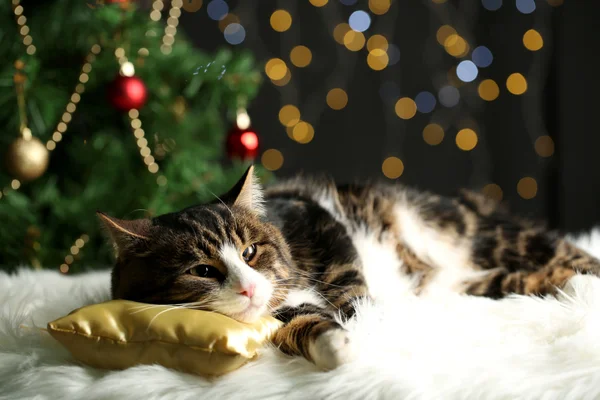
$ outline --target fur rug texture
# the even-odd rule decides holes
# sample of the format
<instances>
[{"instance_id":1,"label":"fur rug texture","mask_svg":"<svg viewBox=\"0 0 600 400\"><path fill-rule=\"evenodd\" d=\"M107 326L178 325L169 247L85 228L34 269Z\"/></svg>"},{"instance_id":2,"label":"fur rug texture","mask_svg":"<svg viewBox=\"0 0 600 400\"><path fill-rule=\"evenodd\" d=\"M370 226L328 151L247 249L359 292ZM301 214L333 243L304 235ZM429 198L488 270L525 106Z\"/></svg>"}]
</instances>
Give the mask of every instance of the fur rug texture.
<instances>
[{"instance_id":1,"label":"fur rug texture","mask_svg":"<svg viewBox=\"0 0 600 400\"><path fill-rule=\"evenodd\" d=\"M23 329L20 325L45 327L46 323L84 305L107 300L109 296L109 271L67 277L54 272L23 269L13 275L0 274L0 399L145 399L338 399L600 399L600 278L576 275L558 298L514 297L500 301L444 293L417 298L402 289L374 304L360 304L357 318L346 324L359 350L356 362L330 372L320 372L304 359L287 357L270 348L265 349L260 358L223 377L210 380L166 369L160 366L141 366L122 371L98 370L77 364L63 348L46 334L37 330ZM593 254L600 257L600 230L574 240Z\"/></svg>"}]
</instances>

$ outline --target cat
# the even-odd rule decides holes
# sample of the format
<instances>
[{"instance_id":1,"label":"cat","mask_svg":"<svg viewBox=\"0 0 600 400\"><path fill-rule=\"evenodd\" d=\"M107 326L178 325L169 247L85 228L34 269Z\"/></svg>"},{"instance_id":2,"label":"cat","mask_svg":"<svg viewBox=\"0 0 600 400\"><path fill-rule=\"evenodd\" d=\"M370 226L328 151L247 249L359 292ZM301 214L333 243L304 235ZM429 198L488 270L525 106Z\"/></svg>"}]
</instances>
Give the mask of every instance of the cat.
<instances>
[{"instance_id":1,"label":"cat","mask_svg":"<svg viewBox=\"0 0 600 400\"><path fill-rule=\"evenodd\" d=\"M302 356L324 370L334 369L353 360L357 352L348 334L333 316L352 318L356 301L376 298L381 290L393 290L399 276L410 277L417 294L446 290L498 299L512 293L530 295L552 294L578 272L596 274L600 273L600 261L534 222L512 216L498 203L474 192L463 191L457 198L448 198L390 183L336 186L330 179L293 179L262 189L251 166L236 185L227 193L214 201L150 219L122 220L98 213L118 254L112 273L112 298L159 304L169 304L215 311L249 324L267 313L284 322L273 338L273 344L286 354Z\"/></svg>"}]
</instances>

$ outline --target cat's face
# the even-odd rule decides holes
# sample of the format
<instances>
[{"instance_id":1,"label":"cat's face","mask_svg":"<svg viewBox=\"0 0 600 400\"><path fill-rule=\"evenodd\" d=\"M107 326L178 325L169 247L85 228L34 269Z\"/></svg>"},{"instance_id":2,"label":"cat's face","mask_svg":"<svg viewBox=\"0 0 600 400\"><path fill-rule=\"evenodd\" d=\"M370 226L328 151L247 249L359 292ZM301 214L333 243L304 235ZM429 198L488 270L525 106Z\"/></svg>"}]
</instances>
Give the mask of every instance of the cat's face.
<instances>
[{"instance_id":1,"label":"cat's face","mask_svg":"<svg viewBox=\"0 0 600 400\"><path fill-rule=\"evenodd\" d=\"M289 277L292 266L290 252L279 230L272 225L261 221L261 203L260 190L250 169L244 177L221 202L193 207L179 212L165 215L149 220L121 221L101 214L117 250L117 262L113 272L112 289L113 297L154 304L179 304L194 308L216 311L244 322L252 322L280 303L286 292L285 280Z\"/></svg>"}]
</instances>

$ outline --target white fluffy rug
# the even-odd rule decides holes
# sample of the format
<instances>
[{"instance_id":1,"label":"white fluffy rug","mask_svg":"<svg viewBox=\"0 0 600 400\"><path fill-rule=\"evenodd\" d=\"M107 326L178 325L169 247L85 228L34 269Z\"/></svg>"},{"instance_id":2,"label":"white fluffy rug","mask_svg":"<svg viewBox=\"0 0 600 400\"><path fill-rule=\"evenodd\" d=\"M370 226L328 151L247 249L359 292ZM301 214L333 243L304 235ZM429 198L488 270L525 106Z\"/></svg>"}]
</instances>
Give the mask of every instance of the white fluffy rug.
<instances>
[{"instance_id":1,"label":"white fluffy rug","mask_svg":"<svg viewBox=\"0 0 600 400\"><path fill-rule=\"evenodd\" d=\"M261 358L224 377L212 381L154 366L142 366L123 371L102 371L79 365L72 361L69 354L43 332L22 329L20 325L45 327L46 323L80 306L109 299L109 273L104 272L68 277L56 273L22 270L15 275L0 274L0 399L226 399L416 399L600 399L600 278L577 275L560 298L539 299L519 297L498 301L456 295L416 298L406 293L399 294L393 304L362 305L357 320L347 324L360 350L359 358L352 364L328 373L317 371L304 359L287 357L267 348ZM600 256L600 231L576 241L595 255Z\"/></svg>"}]
</instances>

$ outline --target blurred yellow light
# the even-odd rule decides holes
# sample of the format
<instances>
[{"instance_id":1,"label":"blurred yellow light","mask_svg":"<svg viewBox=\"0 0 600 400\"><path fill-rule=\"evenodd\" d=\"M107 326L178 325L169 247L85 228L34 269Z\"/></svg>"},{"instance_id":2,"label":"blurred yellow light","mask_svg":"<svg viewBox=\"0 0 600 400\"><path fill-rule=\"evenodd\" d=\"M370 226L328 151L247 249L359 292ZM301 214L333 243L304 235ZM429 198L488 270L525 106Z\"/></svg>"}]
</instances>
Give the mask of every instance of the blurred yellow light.
<instances>
[{"instance_id":1,"label":"blurred yellow light","mask_svg":"<svg viewBox=\"0 0 600 400\"><path fill-rule=\"evenodd\" d=\"M534 146L536 152L539 156L544 157L549 157L553 155L555 147L553 139L549 136L545 135L546 136L541 136L536 139Z\"/></svg>"},{"instance_id":2,"label":"blurred yellow light","mask_svg":"<svg viewBox=\"0 0 600 400\"><path fill-rule=\"evenodd\" d=\"M386 68L389 62L389 57L386 51L381 49L375 49L370 51L367 57L367 63L371 69L378 71Z\"/></svg>"},{"instance_id":3,"label":"blurred yellow light","mask_svg":"<svg viewBox=\"0 0 600 400\"><path fill-rule=\"evenodd\" d=\"M328 2L328 0L309 0L312 5L316 7L321 7L327 4Z\"/></svg>"},{"instance_id":4,"label":"blurred yellow light","mask_svg":"<svg viewBox=\"0 0 600 400\"><path fill-rule=\"evenodd\" d=\"M495 81L491 79L486 79L481 82L478 87L478 92L480 97L484 100L488 101L492 101L496 99L499 95L499 87Z\"/></svg>"},{"instance_id":5,"label":"blurred yellow light","mask_svg":"<svg viewBox=\"0 0 600 400\"><path fill-rule=\"evenodd\" d=\"M293 128L292 133L292 138L299 143L306 144L310 142L314 137L314 129L312 125L304 121L300 121L300 122L296 124Z\"/></svg>"},{"instance_id":6,"label":"blurred yellow light","mask_svg":"<svg viewBox=\"0 0 600 400\"><path fill-rule=\"evenodd\" d=\"M456 30L452 27L448 25L443 25L437 30L436 37L437 40L440 45L444 46L446 41L451 35L455 35L457 34Z\"/></svg>"},{"instance_id":7,"label":"blurred yellow light","mask_svg":"<svg viewBox=\"0 0 600 400\"><path fill-rule=\"evenodd\" d=\"M533 29L530 29L524 34L523 39L523 43L526 48L531 51L535 51L540 50L543 46L543 39L540 33Z\"/></svg>"},{"instance_id":8,"label":"blurred yellow light","mask_svg":"<svg viewBox=\"0 0 600 400\"><path fill-rule=\"evenodd\" d=\"M508 91L513 94L517 95L521 95L527 91L527 82L525 78L522 74L518 73L512 73L508 78L506 84Z\"/></svg>"},{"instance_id":9,"label":"blurred yellow light","mask_svg":"<svg viewBox=\"0 0 600 400\"><path fill-rule=\"evenodd\" d=\"M457 34L450 34L444 42L444 46L447 53L455 57L462 57L466 55L469 50L469 46L467 42L463 38Z\"/></svg>"},{"instance_id":10,"label":"blurred yellow light","mask_svg":"<svg viewBox=\"0 0 600 400\"><path fill-rule=\"evenodd\" d=\"M387 157L382 164L382 171L385 176L390 179L396 179L402 175L404 170L404 166L402 161L396 157Z\"/></svg>"},{"instance_id":11,"label":"blurred yellow light","mask_svg":"<svg viewBox=\"0 0 600 400\"><path fill-rule=\"evenodd\" d=\"M347 106L348 98L347 94L343 89L339 88L334 88L329 91L326 97L326 101L329 107L335 110L340 110Z\"/></svg>"},{"instance_id":12,"label":"blurred yellow light","mask_svg":"<svg viewBox=\"0 0 600 400\"><path fill-rule=\"evenodd\" d=\"M280 80L284 78L288 69L284 61L278 58L272 58L266 63L265 68L265 72L270 79L275 80Z\"/></svg>"},{"instance_id":13,"label":"blurred yellow light","mask_svg":"<svg viewBox=\"0 0 600 400\"><path fill-rule=\"evenodd\" d=\"M411 98L405 97L398 100L395 105L395 111L398 117L405 120L410 119L415 116L417 110L416 103Z\"/></svg>"},{"instance_id":14,"label":"blurred yellow light","mask_svg":"<svg viewBox=\"0 0 600 400\"><path fill-rule=\"evenodd\" d=\"M345 23L340 23L335 27L333 32L333 36L336 42L340 44L344 44L344 36L345 36L347 32L351 30L349 24Z\"/></svg>"},{"instance_id":15,"label":"blurred yellow light","mask_svg":"<svg viewBox=\"0 0 600 400\"><path fill-rule=\"evenodd\" d=\"M352 30L349 30L344 36L343 42L347 49L351 51L359 51L364 47L365 43L365 37L363 33Z\"/></svg>"},{"instance_id":16,"label":"blurred yellow light","mask_svg":"<svg viewBox=\"0 0 600 400\"><path fill-rule=\"evenodd\" d=\"M500 186L496 184L492 183L484 186L482 190L483 194L490 198L499 202L502 201L503 196L503 192Z\"/></svg>"},{"instance_id":17,"label":"blurred yellow light","mask_svg":"<svg viewBox=\"0 0 600 400\"><path fill-rule=\"evenodd\" d=\"M286 68L287 69L286 72L285 76L281 79L277 80L271 80L272 83L277 86L284 86L288 84L291 79L291 74L290 70Z\"/></svg>"},{"instance_id":18,"label":"blurred yellow light","mask_svg":"<svg viewBox=\"0 0 600 400\"><path fill-rule=\"evenodd\" d=\"M368 5L369 8L372 13L378 15L382 15L386 13L389 9L391 5L391 0L369 0Z\"/></svg>"},{"instance_id":19,"label":"blurred yellow light","mask_svg":"<svg viewBox=\"0 0 600 400\"><path fill-rule=\"evenodd\" d=\"M270 22L271 26L274 30L278 32L282 32L287 31L290 27L292 23L292 18L290 14L285 10L280 9L273 12L270 18Z\"/></svg>"},{"instance_id":20,"label":"blurred yellow light","mask_svg":"<svg viewBox=\"0 0 600 400\"><path fill-rule=\"evenodd\" d=\"M289 127L296 125L300 120L300 112L298 108L293 105L289 104L282 107L279 113L279 119L282 125Z\"/></svg>"},{"instance_id":21,"label":"blurred yellow light","mask_svg":"<svg viewBox=\"0 0 600 400\"><path fill-rule=\"evenodd\" d=\"M221 32L224 32L225 28L229 25L233 23L240 23L240 19L237 15L230 13L228 13L223 19L218 22L218 26Z\"/></svg>"},{"instance_id":22,"label":"blurred yellow light","mask_svg":"<svg viewBox=\"0 0 600 400\"><path fill-rule=\"evenodd\" d=\"M372 51L378 49L380 49L384 51L387 51L389 45L387 40L384 36L377 34L375 34L368 39L367 44L367 50Z\"/></svg>"},{"instance_id":23,"label":"blurred yellow light","mask_svg":"<svg viewBox=\"0 0 600 400\"><path fill-rule=\"evenodd\" d=\"M475 148L477 144L478 140L477 135L475 131L469 128L465 128L460 130L457 134L456 139L456 144L461 150L465 151L469 151Z\"/></svg>"},{"instance_id":24,"label":"blurred yellow light","mask_svg":"<svg viewBox=\"0 0 600 400\"><path fill-rule=\"evenodd\" d=\"M300 45L293 48L290 54L290 58L292 63L297 67L305 67L310 64L312 58L312 54L309 48L305 46Z\"/></svg>"},{"instance_id":25,"label":"blurred yellow light","mask_svg":"<svg viewBox=\"0 0 600 400\"><path fill-rule=\"evenodd\" d=\"M267 149L263 154L261 158L261 162L264 167L268 170L273 171L280 169L283 164L284 160L282 153L276 149Z\"/></svg>"},{"instance_id":26,"label":"blurred yellow light","mask_svg":"<svg viewBox=\"0 0 600 400\"><path fill-rule=\"evenodd\" d=\"M433 146L440 144L443 140L444 136L444 130L440 125L433 123L426 125L423 131L423 138L426 143Z\"/></svg>"},{"instance_id":27,"label":"blurred yellow light","mask_svg":"<svg viewBox=\"0 0 600 400\"><path fill-rule=\"evenodd\" d=\"M525 199L530 199L534 198L537 194L538 187L537 183L535 179L531 177L525 177L520 179L517 185L517 191L520 196Z\"/></svg>"}]
</instances>

